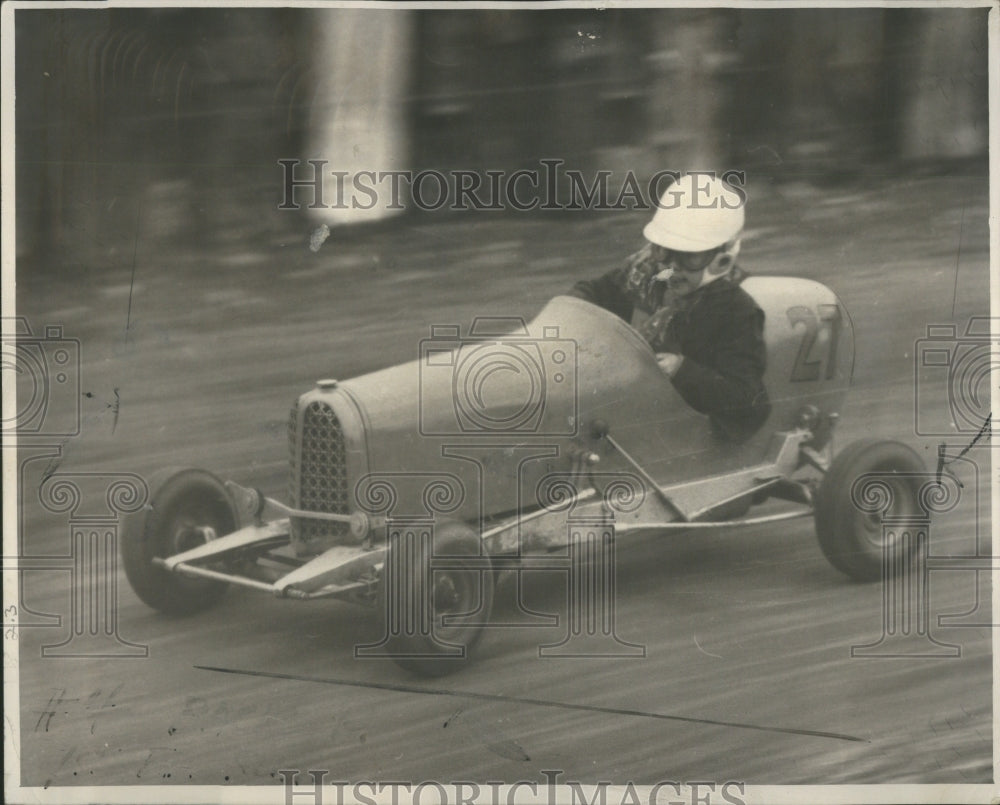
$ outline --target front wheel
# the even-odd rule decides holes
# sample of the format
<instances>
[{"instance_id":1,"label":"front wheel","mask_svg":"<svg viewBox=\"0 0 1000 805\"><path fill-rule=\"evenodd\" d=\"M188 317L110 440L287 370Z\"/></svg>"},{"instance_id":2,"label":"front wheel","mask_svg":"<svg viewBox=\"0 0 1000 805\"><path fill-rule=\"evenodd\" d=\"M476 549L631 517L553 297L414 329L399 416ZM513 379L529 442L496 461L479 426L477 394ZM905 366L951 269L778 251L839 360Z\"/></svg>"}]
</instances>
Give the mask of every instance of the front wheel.
<instances>
[{"instance_id":1,"label":"front wheel","mask_svg":"<svg viewBox=\"0 0 1000 805\"><path fill-rule=\"evenodd\" d=\"M822 552L834 567L857 581L873 581L881 578L886 536L882 526L882 518L923 514L918 501L925 470L921 457L908 446L896 441L873 439L864 439L852 443L836 456L822 480L815 498L815 521L817 535ZM892 500L888 510L880 514L864 512L852 498L852 488L858 477L874 472L889 488ZM902 539L897 531L892 539ZM913 547L911 543L902 547L907 550Z\"/></svg>"},{"instance_id":2,"label":"front wheel","mask_svg":"<svg viewBox=\"0 0 1000 805\"><path fill-rule=\"evenodd\" d=\"M442 676L458 669L481 638L484 625L489 621L494 595L494 576L489 558L475 532L464 525L455 523L443 526L432 536L413 532L402 534L391 542L383 571L380 612L387 630L386 650L390 657L403 669L425 676Z\"/></svg>"},{"instance_id":3,"label":"front wheel","mask_svg":"<svg viewBox=\"0 0 1000 805\"><path fill-rule=\"evenodd\" d=\"M227 588L226 583L185 577L152 563L154 558L166 558L193 548L211 539L229 534L237 529L238 519L232 499L222 481L210 473L196 469L171 469L156 473L150 480L150 504L144 509L127 517L121 549L126 577L138 597L149 606L166 613L177 615L193 614L217 603Z\"/></svg>"}]
</instances>

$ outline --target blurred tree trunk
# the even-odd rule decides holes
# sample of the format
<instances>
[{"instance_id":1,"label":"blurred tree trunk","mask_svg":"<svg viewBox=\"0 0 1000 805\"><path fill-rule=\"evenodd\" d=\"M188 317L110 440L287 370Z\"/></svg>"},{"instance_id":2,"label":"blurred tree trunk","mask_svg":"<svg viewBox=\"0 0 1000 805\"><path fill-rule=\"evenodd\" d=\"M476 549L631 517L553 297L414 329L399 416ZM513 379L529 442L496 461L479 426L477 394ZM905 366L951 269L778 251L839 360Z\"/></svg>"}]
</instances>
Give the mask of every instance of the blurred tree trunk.
<instances>
[{"instance_id":1,"label":"blurred tree trunk","mask_svg":"<svg viewBox=\"0 0 1000 805\"><path fill-rule=\"evenodd\" d=\"M726 170L720 163L726 149L723 132L730 124L726 112L730 105L729 82L723 79L739 57L726 40L728 24L726 14L711 10L691 10L653 15L651 19L654 43L649 58L653 75L650 96L651 143L656 151L662 168L681 171L702 170Z\"/></svg>"},{"instance_id":2,"label":"blurred tree trunk","mask_svg":"<svg viewBox=\"0 0 1000 805\"><path fill-rule=\"evenodd\" d=\"M375 203L367 193L353 191L353 183L359 172L403 170L409 167L409 133L406 115L412 44L415 31L413 15L410 11L361 9L337 9L318 13L317 87L309 158L325 159L324 202L328 208L313 210L316 219L333 224L356 223L383 219L399 212L393 209L389 181L379 183ZM346 209L336 209L336 190L331 171L347 172L344 182ZM434 201L434 182L426 190L429 201ZM365 177L361 177L366 185L376 184ZM303 166L307 178L311 167Z\"/></svg>"},{"instance_id":3,"label":"blurred tree trunk","mask_svg":"<svg viewBox=\"0 0 1000 805\"><path fill-rule=\"evenodd\" d=\"M913 16L913 37L911 41L911 68L902 75L902 100L899 154L907 159L965 157L985 154L987 146L988 134L987 40L986 9L922 9L909 11Z\"/></svg>"}]
</instances>

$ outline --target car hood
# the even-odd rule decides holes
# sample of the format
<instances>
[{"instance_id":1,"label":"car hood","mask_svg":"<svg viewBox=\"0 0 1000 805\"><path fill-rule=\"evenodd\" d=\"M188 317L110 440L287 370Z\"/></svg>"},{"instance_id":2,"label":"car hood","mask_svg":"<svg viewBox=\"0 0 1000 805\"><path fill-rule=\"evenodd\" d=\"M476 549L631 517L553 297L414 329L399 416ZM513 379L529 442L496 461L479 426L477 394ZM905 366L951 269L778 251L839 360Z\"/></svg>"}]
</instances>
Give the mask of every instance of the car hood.
<instances>
[{"instance_id":1,"label":"car hood","mask_svg":"<svg viewBox=\"0 0 1000 805\"><path fill-rule=\"evenodd\" d=\"M393 486L392 503L417 517L427 515L428 487L437 483L438 501L457 520L506 513L539 505L543 479L569 471L571 447L583 445L601 454L601 472L632 472L630 465L605 442L591 438L593 423L601 422L642 465L654 473L673 465L678 475L691 472L690 456L719 450L711 440L707 420L685 405L657 364L653 352L637 332L617 316L575 297L560 296L551 300L529 324L516 319L477 319L469 328L439 324L418 344L419 359L342 382L328 394L340 396L338 408L349 400L363 433L365 477L357 480L354 496L361 508L368 508L372 485L379 478Z\"/></svg>"}]
</instances>

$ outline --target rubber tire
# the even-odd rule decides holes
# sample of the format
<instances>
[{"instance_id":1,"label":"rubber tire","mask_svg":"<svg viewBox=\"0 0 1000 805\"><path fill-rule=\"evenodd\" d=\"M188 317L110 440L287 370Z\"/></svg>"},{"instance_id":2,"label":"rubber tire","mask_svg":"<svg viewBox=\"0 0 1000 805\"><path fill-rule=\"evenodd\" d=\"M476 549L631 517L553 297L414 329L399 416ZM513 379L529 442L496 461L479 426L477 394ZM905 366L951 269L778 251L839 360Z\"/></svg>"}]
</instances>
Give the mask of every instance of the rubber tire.
<instances>
[{"instance_id":1,"label":"rubber tire","mask_svg":"<svg viewBox=\"0 0 1000 805\"><path fill-rule=\"evenodd\" d=\"M483 635L483 626L474 624L443 626L431 601L432 633L442 641L463 646L465 650L465 657L457 657L448 653L451 649L435 641L432 635L406 634L389 635L385 649L401 668L420 676L437 677L452 673L463 667ZM476 532L462 523L450 523L437 528L433 537L433 554L437 557L475 557L477 565L468 571L457 571L465 582L458 586L462 597L456 609L458 613L471 612L480 624L488 622L492 610L496 575L491 568L483 569L482 562L490 560ZM387 611L388 593L384 588L379 594L379 611L382 622L387 628L390 622ZM411 564L403 568L403 573L412 574L420 571L424 564L422 557L415 567ZM439 656L395 656L416 653ZM388 555L384 567L388 568L393 559ZM434 578L440 579L443 571L439 570Z\"/></svg>"},{"instance_id":2,"label":"rubber tire","mask_svg":"<svg viewBox=\"0 0 1000 805\"><path fill-rule=\"evenodd\" d=\"M149 505L142 510L128 516L125 522L121 551L126 577L138 597L150 607L171 615L190 615L204 610L218 603L229 585L223 582L185 577L153 564L153 557L165 558L194 546L177 546L178 526L186 520L195 525L211 525L220 537L236 531L239 520L231 496L221 480L203 469L165 469L154 474L149 481L150 495Z\"/></svg>"},{"instance_id":3,"label":"rubber tire","mask_svg":"<svg viewBox=\"0 0 1000 805\"><path fill-rule=\"evenodd\" d=\"M881 543L881 522L859 510L851 500L851 488L858 476L871 472L925 473L925 466L919 454L901 442L871 438L852 442L835 457L820 484L816 495L814 513L817 537L822 552L833 566L854 580L864 582L876 581L882 578L883 549ZM911 511L919 510L917 499L923 480L915 478L899 478L900 487L895 490L896 506L907 506L908 497ZM879 540L872 540L876 530Z\"/></svg>"}]
</instances>

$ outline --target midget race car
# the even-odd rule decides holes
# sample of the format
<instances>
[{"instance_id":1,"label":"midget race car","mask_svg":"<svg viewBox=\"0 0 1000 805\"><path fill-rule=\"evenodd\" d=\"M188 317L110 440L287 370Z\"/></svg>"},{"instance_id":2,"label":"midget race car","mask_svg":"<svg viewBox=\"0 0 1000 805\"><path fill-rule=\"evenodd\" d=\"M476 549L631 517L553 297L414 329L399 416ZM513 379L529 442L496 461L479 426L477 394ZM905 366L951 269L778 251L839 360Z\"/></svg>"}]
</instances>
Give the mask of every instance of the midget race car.
<instances>
[{"instance_id":1,"label":"midget race car","mask_svg":"<svg viewBox=\"0 0 1000 805\"><path fill-rule=\"evenodd\" d=\"M765 312L766 377L773 412L763 427L740 443L722 440L705 417L684 404L638 331L615 315L575 297L554 297L531 322L479 317L465 333L459 326L433 326L414 361L348 380L322 380L298 398L288 421L290 463L287 503L197 469L164 470L151 479L149 505L129 517L121 547L127 579L141 600L164 613L191 614L215 604L231 583L292 599L335 598L376 606L384 613L385 634L377 650L412 672L436 676L460 667L488 624L496 580L502 571L560 560L571 545L597 538L605 545L634 532L745 526L813 515L821 551L835 568L855 580L877 580L883 573L883 516L908 514L916 508L923 462L906 444L870 438L854 442L834 456L831 439L853 374L854 338L849 315L833 291L812 280L760 276L747 278L742 286ZM858 506L856 480L873 473L892 486L891 512Z\"/></svg>"}]
</instances>

